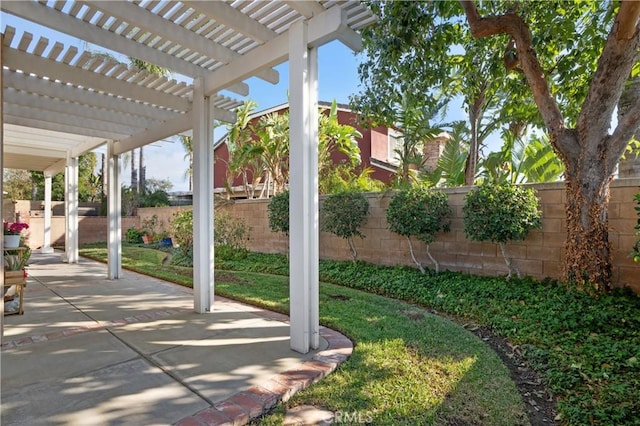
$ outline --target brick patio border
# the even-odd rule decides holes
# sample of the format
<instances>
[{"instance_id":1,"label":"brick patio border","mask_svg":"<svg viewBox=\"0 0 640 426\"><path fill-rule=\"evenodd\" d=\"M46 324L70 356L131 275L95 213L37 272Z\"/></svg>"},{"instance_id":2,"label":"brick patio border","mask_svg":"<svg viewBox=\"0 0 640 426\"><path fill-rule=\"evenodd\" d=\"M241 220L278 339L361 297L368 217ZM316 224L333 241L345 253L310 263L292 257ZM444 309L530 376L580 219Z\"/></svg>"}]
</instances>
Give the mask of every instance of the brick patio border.
<instances>
[{"instance_id":1,"label":"brick patio border","mask_svg":"<svg viewBox=\"0 0 640 426\"><path fill-rule=\"evenodd\" d=\"M275 376L265 383L251 387L230 397L179 421L174 424L177 426L234 426L247 424L251 420L266 414L279 403L287 401L297 392L317 382L331 373L352 354L353 344L347 337L336 331L325 327L320 327L320 335L329 342L327 349L320 351L310 360L304 362L296 369L286 371ZM274 314L281 320L288 321L288 316L267 311L254 313L274 319Z\"/></svg>"}]
</instances>

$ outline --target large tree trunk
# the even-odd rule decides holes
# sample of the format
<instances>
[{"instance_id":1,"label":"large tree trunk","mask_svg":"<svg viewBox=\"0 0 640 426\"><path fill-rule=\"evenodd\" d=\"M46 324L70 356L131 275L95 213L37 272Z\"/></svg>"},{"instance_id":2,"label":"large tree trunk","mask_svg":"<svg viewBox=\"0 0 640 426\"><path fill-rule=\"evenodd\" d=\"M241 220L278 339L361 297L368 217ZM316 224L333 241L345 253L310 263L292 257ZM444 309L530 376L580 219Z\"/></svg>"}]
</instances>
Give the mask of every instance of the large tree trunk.
<instances>
[{"instance_id":1,"label":"large tree trunk","mask_svg":"<svg viewBox=\"0 0 640 426\"><path fill-rule=\"evenodd\" d=\"M573 158L569 158L564 162L569 165L565 170L567 235L565 246L564 276L569 281L574 283L581 289L587 290L606 291L610 290L612 269L610 246L608 238L608 210L612 170L605 168L599 159L603 153L587 152L583 150ZM578 132L571 132L564 137L573 138L575 143L585 146L584 141L578 141Z\"/></svg>"}]
</instances>

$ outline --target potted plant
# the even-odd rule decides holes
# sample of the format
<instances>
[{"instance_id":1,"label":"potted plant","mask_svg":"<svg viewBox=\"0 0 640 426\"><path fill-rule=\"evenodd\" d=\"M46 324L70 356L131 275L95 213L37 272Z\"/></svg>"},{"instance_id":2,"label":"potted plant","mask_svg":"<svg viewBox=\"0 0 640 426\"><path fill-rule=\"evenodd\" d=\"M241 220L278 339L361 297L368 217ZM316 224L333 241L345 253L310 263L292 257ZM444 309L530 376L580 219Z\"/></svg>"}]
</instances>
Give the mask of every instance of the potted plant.
<instances>
[{"instance_id":1,"label":"potted plant","mask_svg":"<svg viewBox=\"0 0 640 426\"><path fill-rule=\"evenodd\" d=\"M15 248L20 245L21 233L24 230L29 228L28 224L20 222L8 223L10 222L3 222L4 232L4 248Z\"/></svg>"},{"instance_id":2,"label":"potted plant","mask_svg":"<svg viewBox=\"0 0 640 426\"><path fill-rule=\"evenodd\" d=\"M23 314L23 304L24 288L26 284L27 275L25 269L28 263L31 252L30 248L26 247L21 247L12 249L5 249L4 260L4 302L10 302L10 305L5 304L5 315L14 314Z\"/></svg>"}]
</instances>

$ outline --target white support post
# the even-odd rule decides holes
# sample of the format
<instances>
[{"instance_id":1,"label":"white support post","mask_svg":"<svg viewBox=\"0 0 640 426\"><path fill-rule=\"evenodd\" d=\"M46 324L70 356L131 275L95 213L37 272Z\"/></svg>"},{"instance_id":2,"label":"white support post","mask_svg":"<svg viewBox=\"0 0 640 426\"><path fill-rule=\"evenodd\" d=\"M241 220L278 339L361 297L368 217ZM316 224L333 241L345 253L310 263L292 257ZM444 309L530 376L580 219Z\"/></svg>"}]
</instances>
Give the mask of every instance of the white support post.
<instances>
[{"instance_id":1,"label":"white support post","mask_svg":"<svg viewBox=\"0 0 640 426\"><path fill-rule=\"evenodd\" d=\"M52 185L52 177L51 173L44 173L44 226L43 245L41 249L40 248L40 253L53 253L53 248L51 247L52 207L51 199Z\"/></svg>"},{"instance_id":2,"label":"white support post","mask_svg":"<svg viewBox=\"0 0 640 426\"><path fill-rule=\"evenodd\" d=\"M300 21L293 24L289 31L290 125L290 323L291 349L304 353L319 346L319 330L318 308L319 295L319 232L318 209L318 117L317 94L317 50L308 46L307 22Z\"/></svg>"},{"instance_id":3,"label":"white support post","mask_svg":"<svg viewBox=\"0 0 640 426\"><path fill-rule=\"evenodd\" d=\"M114 141L109 141L107 147L107 183L108 223L108 279L118 279L122 276L121 254L122 254L121 247L121 210L120 167L120 159L119 155L114 154Z\"/></svg>"},{"instance_id":4,"label":"white support post","mask_svg":"<svg viewBox=\"0 0 640 426\"><path fill-rule=\"evenodd\" d=\"M67 164L65 168L65 256L64 260L68 263L78 263L78 161L77 157L68 156L67 160Z\"/></svg>"},{"instance_id":5,"label":"white support post","mask_svg":"<svg viewBox=\"0 0 640 426\"><path fill-rule=\"evenodd\" d=\"M214 294L214 262L213 219L214 215L213 156L213 121L211 103L211 98L204 95L203 82L201 78L194 80L193 116L194 120L193 129L193 278L194 309L198 313L213 312Z\"/></svg>"}]
</instances>

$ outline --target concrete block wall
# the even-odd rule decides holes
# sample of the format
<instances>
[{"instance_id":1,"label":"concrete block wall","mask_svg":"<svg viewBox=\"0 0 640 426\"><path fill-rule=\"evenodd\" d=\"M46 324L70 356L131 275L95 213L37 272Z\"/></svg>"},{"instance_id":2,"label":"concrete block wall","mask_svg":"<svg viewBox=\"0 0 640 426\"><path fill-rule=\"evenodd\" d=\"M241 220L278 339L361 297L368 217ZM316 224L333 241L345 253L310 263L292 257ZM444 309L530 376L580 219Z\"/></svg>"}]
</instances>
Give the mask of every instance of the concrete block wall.
<instances>
[{"instance_id":1,"label":"concrete block wall","mask_svg":"<svg viewBox=\"0 0 640 426\"><path fill-rule=\"evenodd\" d=\"M525 241L508 243L507 247L509 255L522 273L538 278L561 278L566 233L565 207L566 199L564 183L530 185L538 192L542 214L542 229L531 231ZM498 246L494 244L470 241L464 236L462 206L469 187L446 189L453 214L450 233L441 233L430 247L431 254L439 261L442 270L446 269L481 275L506 275L507 269ZM640 178L616 180L612 182L609 210L610 226L609 236L613 257L614 285L629 286L640 295L640 264L633 262L629 255L636 238L634 234L637 217L633 196L640 191ZM359 260L384 265L413 265L406 239L387 230L386 211L392 194L369 194L370 210L368 220L362 230L366 238L354 240ZM267 210L268 200L239 200L216 208L216 214L226 211L235 217L244 218L252 230L248 249L253 251L269 253L286 253L288 245L287 239L281 234L271 232L268 225ZM345 260L351 257L346 241L327 233L320 232L320 258L325 259ZM160 209L139 209L140 220L156 214L168 225L171 214L186 207L169 207ZM432 267L422 242L413 241L417 259L425 266Z\"/></svg>"},{"instance_id":2,"label":"concrete block wall","mask_svg":"<svg viewBox=\"0 0 640 426\"><path fill-rule=\"evenodd\" d=\"M78 239L80 245L97 242L102 242L107 241L107 233L108 225L107 218L103 216L80 216L78 222ZM42 247L44 240L44 217L31 217L24 221L29 223L29 228L25 233L27 245L33 249ZM52 245L64 245L65 220L63 216L53 216L51 226L51 237ZM122 233L123 239L128 227L139 227L139 217L122 217Z\"/></svg>"},{"instance_id":3,"label":"concrete block wall","mask_svg":"<svg viewBox=\"0 0 640 426\"><path fill-rule=\"evenodd\" d=\"M508 253L522 273L541 279L546 277L560 278L562 274L562 261L566 236L565 204L566 200L564 183L531 185L536 189L542 213L542 229L531 231L526 240L507 244ZM445 269L481 275L505 275L508 271L497 244L470 241L464 236L462 206L469 187L445 189L449 197L449 203L453 213L450 233L440 233L430 248L432 255L439 261L441 269ZM629 286L640 295L640 264L633 262L628 255L635 241L634 230L637 220L633 195L640 191L640 179L623 179L612 182L609 212L610 220L610 239L613 256L614 282L616 286ZM369 194L370 212L368 220L362 230L366 238L354 240L359 260L384 265L413 265L406 239L389 231L386 220L386 209L393 194ZM223 207L220 211L229 211L233 216L245 218L252 228L250 249L259 252L286 253L287 242L284 236L270 232L268 225L266 200L243 200ZM322 259L346 260L351 258L346 241L327 233L320 232L320 255ZM416 258L425 266L432 267L422 242L413 241Z\"/></svg>"}]
</instances>

